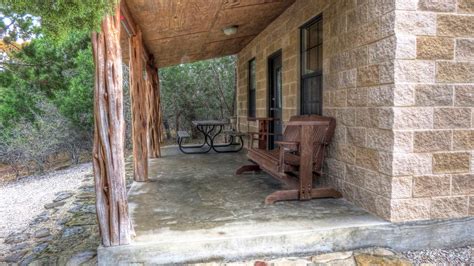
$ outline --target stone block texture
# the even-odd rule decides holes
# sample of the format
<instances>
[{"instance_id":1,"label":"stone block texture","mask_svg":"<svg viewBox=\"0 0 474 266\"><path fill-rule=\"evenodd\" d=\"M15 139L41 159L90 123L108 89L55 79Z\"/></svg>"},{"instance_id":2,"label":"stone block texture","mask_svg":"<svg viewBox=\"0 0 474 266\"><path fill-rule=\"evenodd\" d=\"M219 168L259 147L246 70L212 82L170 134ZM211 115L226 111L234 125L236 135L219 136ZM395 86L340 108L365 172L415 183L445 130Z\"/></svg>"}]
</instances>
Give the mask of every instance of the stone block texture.
<instances>
[{"instance_id":1,"label":"stone block texture","mask_svg":"<svg viewBox=\"0 0 474 266\"><path fill-rule=\"evenodd\" d=\"M393 160L392 178L411 178L411 193L392 198L391 221L400 221L426 219L455 218L473 215L468 211L474 204L471 200L474 192L472 189L474 168L473 163L474 132L473 119L474 97L472 85L474 81L474 67L472 57L474 52L473 37L474 14L471 1L455 0L444 1L422 0L410 0L413 4L396 10L395 22L397 45L405 46L405 39L416 39L416 46L411 47L416 57L406 58L405 54L396 55L394 61L395 66L424 64L435 68L421 68L411 73L405 68L395 68L395 90L403 94L407 86L414 89L412 104L406 105L394 104L394 133L401 132L413 136L411 149L393 149L394 158L403 162L403 158L419 158L413 160L425 160L424 171L399 171L407 167ZM427 25L417 23L411 24L405 20L408 16L417 17L434 16L436 20ZM407 205L410 201L423 207L427 212L422 215L417 213L417 209ZM406 115L416 109L416 120ZM431 31L413 30L419 27L423 28L430 27Z\"/></svg>"},{"instance_id":2,"label":"stone block texture","mask_svg":"<svg viewBox=\"0 0 474 266\"><path fill-rule=\"evenodd\" d=\"M275 52L281 50L283 67L283 122L300 113L300 26L321 13L323 20L323 115L336 117L337 129L325 163L323 184L329 184L341 191L346 199L385 219L397 222L414 220L455 218L473 215L474 203L474 157L474 6L470 0L449 0L445 1L417 0L298 0L246 46L238 55L237 109L240 129L255 131L257 125L247 119L248 63L254 57L256 61L257 99L257 117L267 117L267 58Z\"/></svg>"}]
</instances>

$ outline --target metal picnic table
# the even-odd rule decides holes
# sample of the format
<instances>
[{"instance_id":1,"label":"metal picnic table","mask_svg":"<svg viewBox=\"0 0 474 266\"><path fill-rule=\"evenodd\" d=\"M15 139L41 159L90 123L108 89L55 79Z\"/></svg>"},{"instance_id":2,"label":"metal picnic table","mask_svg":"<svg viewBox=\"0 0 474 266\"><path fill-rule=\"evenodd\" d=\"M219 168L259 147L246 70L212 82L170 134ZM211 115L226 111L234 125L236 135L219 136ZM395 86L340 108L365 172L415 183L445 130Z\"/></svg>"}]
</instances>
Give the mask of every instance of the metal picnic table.
<instances>
[{"instance_id":1,"label":"metal picnic table","mask_svg":"<svg viewBox=\"0 0 474 266\"><path fill-rule=\"evenodd\" d=\"M183 142L191 136L185 131L178 131L178 144L180 151L186 154L198 154L207 153L213 150L218 153L236 152L240 151L243 147L243 137L245 134L233 131L224 131L224 126L231 124L227 121L221 120L196 120L191 122L196 128L203 136L203 142L200 144L189 145L184 145ZM227 136L229 136L229 142L221 143L215 143L216 138L219 134L223 133ZM240 141L236 142L237 138Z\"/></svg>"}]
</instances>

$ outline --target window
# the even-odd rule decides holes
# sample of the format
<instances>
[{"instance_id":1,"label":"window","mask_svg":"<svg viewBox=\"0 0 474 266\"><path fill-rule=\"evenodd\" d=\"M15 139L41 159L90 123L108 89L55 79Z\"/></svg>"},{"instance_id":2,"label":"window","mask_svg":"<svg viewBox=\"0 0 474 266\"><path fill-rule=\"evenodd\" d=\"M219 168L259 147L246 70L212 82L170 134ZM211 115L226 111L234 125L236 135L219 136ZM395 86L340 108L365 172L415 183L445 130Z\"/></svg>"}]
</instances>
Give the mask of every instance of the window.
<instances>
[{"instance_id":1,"label":"window","mask_svg":"<svg viewBox=\"0 0 474 266\"><path fill-rule=\"evenodd\" d=\"M249 61L248 68L248 83L249 81L248 88L248 117L255 117L256 115L256 63L255 58Z\"/></svg>"},{"instance_id":2,"label":"window","mask_svg":"<svg viewBox=\"0 0 474 266\"><path fill-rule=\"evenodd\" d=\"M301 27L301 32L300 36L301 40L301 89L300 93L301 103L301 114L321 114L322 110L322 73L323 37L322 16L319 15Z\"/></svg>"}]
</instances>

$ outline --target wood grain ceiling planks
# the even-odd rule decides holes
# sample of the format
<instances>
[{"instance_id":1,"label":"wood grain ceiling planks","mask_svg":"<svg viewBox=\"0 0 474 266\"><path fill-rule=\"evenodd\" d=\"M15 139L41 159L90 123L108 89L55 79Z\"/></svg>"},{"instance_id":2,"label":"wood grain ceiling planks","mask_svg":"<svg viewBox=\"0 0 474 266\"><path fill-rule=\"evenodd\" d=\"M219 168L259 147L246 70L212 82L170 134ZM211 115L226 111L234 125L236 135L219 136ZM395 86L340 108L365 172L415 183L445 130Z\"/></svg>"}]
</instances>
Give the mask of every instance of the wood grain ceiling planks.
<instances>
[{"instance_id":1,"label":"wood grain ceiling planks","mask_svg":"<svg viewBox=\"0 0 474 266\"><path fill-rule=\"evenodd\" d=\"M159 67L163 67L183 63L223 56L237 53L270 23L296 0L126 0L130 12L138 26L142 31L145 45L154 56ZM229 36L224 35L221 29L231 25L239 25L237 34ZM128 58L127 49L123 49L124 53L124 58Z\"/></svg>"}]
</instances>

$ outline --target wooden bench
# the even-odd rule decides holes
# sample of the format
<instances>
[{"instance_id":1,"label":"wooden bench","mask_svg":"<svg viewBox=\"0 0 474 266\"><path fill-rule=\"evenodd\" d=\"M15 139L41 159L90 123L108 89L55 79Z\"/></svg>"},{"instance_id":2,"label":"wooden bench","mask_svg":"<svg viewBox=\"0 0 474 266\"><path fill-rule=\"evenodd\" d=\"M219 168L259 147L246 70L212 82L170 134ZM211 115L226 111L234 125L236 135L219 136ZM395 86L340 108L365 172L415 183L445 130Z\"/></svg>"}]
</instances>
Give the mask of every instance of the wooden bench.
<instances>
[{"instance_id":1,"label":"wooden bench","mask_svg":"<svg viewBox=\"0 0 474 266\"><path fill-rule=\"evenodd\" d=\"M331 139L334 134L335 126L335 119L328 117L313 115L306 115L302 116L292 116L286 126L282 141L275 141L278 147L272 150L268 150L260 148L254 148L250 145L247 156L250 161L255 164L245 165L236 170L236 174L241 174L247 171L254 171L263 170L274 177L285 183L288 189L277 191L266 197L265 204L271 204L277 201L288 200L308 200L314 198L319 198L332 197L336 198L341 197L340 193L332 188L327 187L319 188L313 188L313 176L320 176L322 173L322 168L326 146L330 143Z\"/></svg>"}]
</instances>

